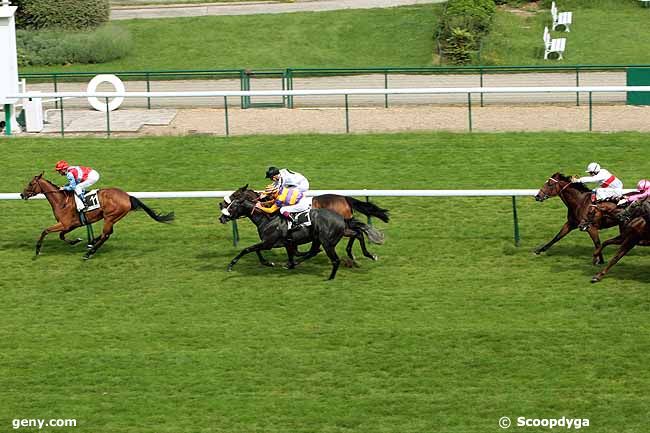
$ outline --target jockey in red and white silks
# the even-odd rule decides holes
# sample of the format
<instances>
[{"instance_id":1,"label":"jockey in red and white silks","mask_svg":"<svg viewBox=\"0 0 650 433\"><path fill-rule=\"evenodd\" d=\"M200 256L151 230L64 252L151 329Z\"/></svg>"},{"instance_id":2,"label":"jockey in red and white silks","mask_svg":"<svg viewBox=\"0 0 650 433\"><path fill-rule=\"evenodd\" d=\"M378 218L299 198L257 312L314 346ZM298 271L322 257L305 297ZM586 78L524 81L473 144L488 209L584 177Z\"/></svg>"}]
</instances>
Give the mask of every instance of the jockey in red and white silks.
<instances>
[{"instance_id":1,"label":"jockey in red and white silks","mask_svg":"<svg viewBox=\"0 0 650 433\"><path fill-rule=\"evenodd\" d=\"M612 197L619 197L623 195L623 182L606 169L600 167L598 163L593 162L588 165L586 172L591 175L578 178L573 182L588 183L599 183L599 187L595 188L596 199L601 200Z\"/></svg>"},{"instance_id":2,"label":"jockey in red and white silks","mask_svg":"<svg viewBox=\"0 0 650 433\"><path fill-rule=\"evenodd\" d=\"M91 168L83 166L71 166L64 160L57 162L55 170L67 178L68 183L60 189L68 191L74 191L76 196L80 199L76 202L78 211L83 210L86 206L84 195L88 187L96 183L100 177L98 172Z\"/></svg>"}]
</instances>

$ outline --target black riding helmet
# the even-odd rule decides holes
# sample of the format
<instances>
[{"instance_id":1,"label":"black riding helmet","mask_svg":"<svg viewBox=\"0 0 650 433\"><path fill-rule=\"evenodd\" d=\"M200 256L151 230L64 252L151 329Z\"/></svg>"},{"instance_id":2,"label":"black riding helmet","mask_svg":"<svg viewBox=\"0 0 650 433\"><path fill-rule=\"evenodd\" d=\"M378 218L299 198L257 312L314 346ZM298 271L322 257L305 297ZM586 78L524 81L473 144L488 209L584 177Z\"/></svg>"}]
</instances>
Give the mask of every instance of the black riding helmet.
<instances>
[{"instance_id":1,"label":"black riding helmet","mask_svg":"<svg viewBox=\"0 0 650 433\"><path fill-rule=\"evenodd\" d=\"M278 168L273 166L270 166L266 172L266 178L271 179L275 176L278 175L279 175L280 172Z\"/></svg>"}]
</instances>

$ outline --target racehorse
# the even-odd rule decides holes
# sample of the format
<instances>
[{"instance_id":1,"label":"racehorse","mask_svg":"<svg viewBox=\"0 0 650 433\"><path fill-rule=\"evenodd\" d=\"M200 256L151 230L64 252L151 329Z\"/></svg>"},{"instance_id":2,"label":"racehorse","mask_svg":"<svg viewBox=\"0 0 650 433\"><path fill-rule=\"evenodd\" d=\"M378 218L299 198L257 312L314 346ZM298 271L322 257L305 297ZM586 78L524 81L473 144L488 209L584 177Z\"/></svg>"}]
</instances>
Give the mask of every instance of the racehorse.
<instances>
[{"instance_id":1,"label":"racehorse","mask_svg":"<svg viewBox=\"0 0 650 433\"><path fill-rule=\"evenodd\" d=\"M334 279L340 264L340 260L335 249L337 244L349 229L344 218L340 215L328 209L318 208L309 210L311 226L301 226L289 232L287 221L277 213L270 215L256 208L257 199L252 199L245 194L231 201L221 212L220 222L224 224L230 220L240 218L244 216L248 217L257 227L261 242L246 248L239 253L228 265L227 270L231 271L233 267L242 256L255 251L262 264L266 264L259 251L282 247L286 247L289 258L288 268L294 268L297 264L294 259L298 245L312 242L311 248L304 257L300 259L300 263L318 254L321 244L332 264L332 270L328 279ZM376 243L381 243L383 239L380 233L368 225L357 222L361 226L371 242Z\"/></svg>"},{"instance_id":2,"label":"racehorse","mask_svg":"<svg viewBox=\"0 0 650 433\"><path fill-rule=\"evenodd\" d=\"M580 230L587 230L594 222L607 217L623 221L620 234L613 238L606 240L594 251L594 257L597 253L602 256L602 250L609 245L620 245L617 252L608 263L606 267L595 275L591 280L592 283L599 282L619 260L629 252L635 245L646 246L650 246L650 225L648 221L650 218L650 203L644 203L640 205L629 207L627 211L618 207L614 202L602 202L600 203L591 205L585 219L580 225Z\"/></svg>"},{"instance_id":3,"label":"racehorse","mask_svg":"<svg viewBox=\"0 0 650 433\"><path fill-rule=\"evenodd\" d=\"M353 211L355 210L369 217L376 217L387 223L389 220L388 210L379 207L373 203L361 201L351 197L333 194L326 194L313 197L312 202L312 208L322 208L331 210L343 217L347 224L352 230L346 231L346 236L350 237L346 250L347 255L354 264L355 259L351 249L356 238L359 242L364 256L373 260L377 260L377 256L369 252L366 247L363 232L359 226L359 222L353 219ZM259 199L260 193L248 188L248 184L246 186L237 190L229 196L224 198L224 202L220 202L220 209L224 208L233 200L245 196L250 200L255 201Z\"/></svg>"},{"instance_id":4,"label":"racehorse","mask_svg":"<svg viewBox=\"0 0 650 433\"><path fill-rule=\"evenodd\" d=\"M551 197L559 196L567 208L567 220L554 238L544 245L534 250L535 254L539 254L547 250L570 232L578 228L579 224L585 219L591 203L591 197L592 191L581 183L572 183L571 178L556 171L544 184L535 196L536 200L541 202ZM612 216L607 215L596 221L585 229L589 234L594 244L595 250L600 252L596 255L594 252L593 261L594 264L603 264L604 260L600 248L600 241L598 230L615 226L620 223Z\"/></svg>"},{"instance_id":5,"label":"racehorse","mask_svg":"<svg viewBox=\"0 0 650 433\"><path fill-rule=\"evenodd\" d=\"M91 246L83 258L88 260L113 233L113 226L131 211L141 209L157 222L168 223L174 219L174 213L159 214L148 207L138 199L117 188L98 189L98 195L101 208L85 213L88 225L104 219L102 234L91 241ZM51 206L57 223L43 230L36 244L36 256L40 255L43 240L49 233L60 232L59 238L72 246L82 239L72 240L66 240L65 234L83 225L75 204L73 192L60 190L58 186L44 178L42 173L33 178L20 195L22 199L26 200L38 194L44 194Z\"/></svg>"}]
</instances>

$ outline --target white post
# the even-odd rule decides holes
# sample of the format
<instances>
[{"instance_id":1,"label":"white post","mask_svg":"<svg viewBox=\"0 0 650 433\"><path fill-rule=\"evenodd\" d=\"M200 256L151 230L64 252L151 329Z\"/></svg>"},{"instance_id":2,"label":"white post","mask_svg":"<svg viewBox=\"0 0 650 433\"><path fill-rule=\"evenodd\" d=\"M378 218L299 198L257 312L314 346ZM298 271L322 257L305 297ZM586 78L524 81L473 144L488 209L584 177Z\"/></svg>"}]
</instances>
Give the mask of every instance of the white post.
<instances>
[{"instance_id":1,"label":"white post","mask_svg":"<svg viewBox=\"0 0 650 433\"><path fill-rule=\"evenodd\" d=\"M16 133L21 131L15 119L14 105L18 100L14 98L9 98L6 96L18 93L19 87L16 41L15 22L14 15L18 7L10 5L10 0L0 0L0 105L4 105L5 115L5 119L9 119L10 124L6 126L7 132Z\"/></svg>"}]
</instances>

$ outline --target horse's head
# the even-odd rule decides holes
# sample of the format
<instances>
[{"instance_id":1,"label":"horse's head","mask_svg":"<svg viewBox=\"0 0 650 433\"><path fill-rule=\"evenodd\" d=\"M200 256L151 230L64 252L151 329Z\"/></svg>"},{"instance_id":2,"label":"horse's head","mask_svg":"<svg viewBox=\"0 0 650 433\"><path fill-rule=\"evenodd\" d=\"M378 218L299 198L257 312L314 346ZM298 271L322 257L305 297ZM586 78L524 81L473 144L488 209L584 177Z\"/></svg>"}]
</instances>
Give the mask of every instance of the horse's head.
<instances>
[{"instance_id":1,"label":"horse's head","mask_svg":"<svg viewBox=\"0 0 650 433\"><path fill-rule=\"evenodd\" d=\"M223 224L227 223L228 221L237 219L247 215L251 214L255 208L255 200L252 200L245 196L242 196L237 198L230 201L227 206L221 209L221 214L219 221Z\"/></svg>"},{"instance_id":2,"label":"horse's head","mask_svg":"<svg viewBox=\"0 0 650 433\"><path fill-rule=\"evenodd\" d=\"M259 193L251 189L248 189L248 183L246 185L238 189L228 196L224 197L224 200L221 202L219 204L220 209L223 209L229 205L232 201L240 198L245 197L251 200L257 200L259 197Z\"/></svg>"},{"instance_id":3,"label":"horse's head","mask_svg":"<svg viewBox=\"0 0 650 433\"><path fill-rule=\"evenodd\" d=\"M41 173L33 178L28 184L20 195L21 199L26 200L34 196L43 192L43 189L40 183L41 179L43 175L43 171Z\"/></svg>"},{"instance_id":4,"label":"horse's head","mask_svg":"<svg viewBox=\"0 0 650 433\"><path fill-rule=\"evenodd\" d=\"M544 183L538 192L535 196L536 201L543 201L551 197L557 196L571 183L571 179L565 176L558 172L556 172Z\"/></svg>"}]
</instances>

